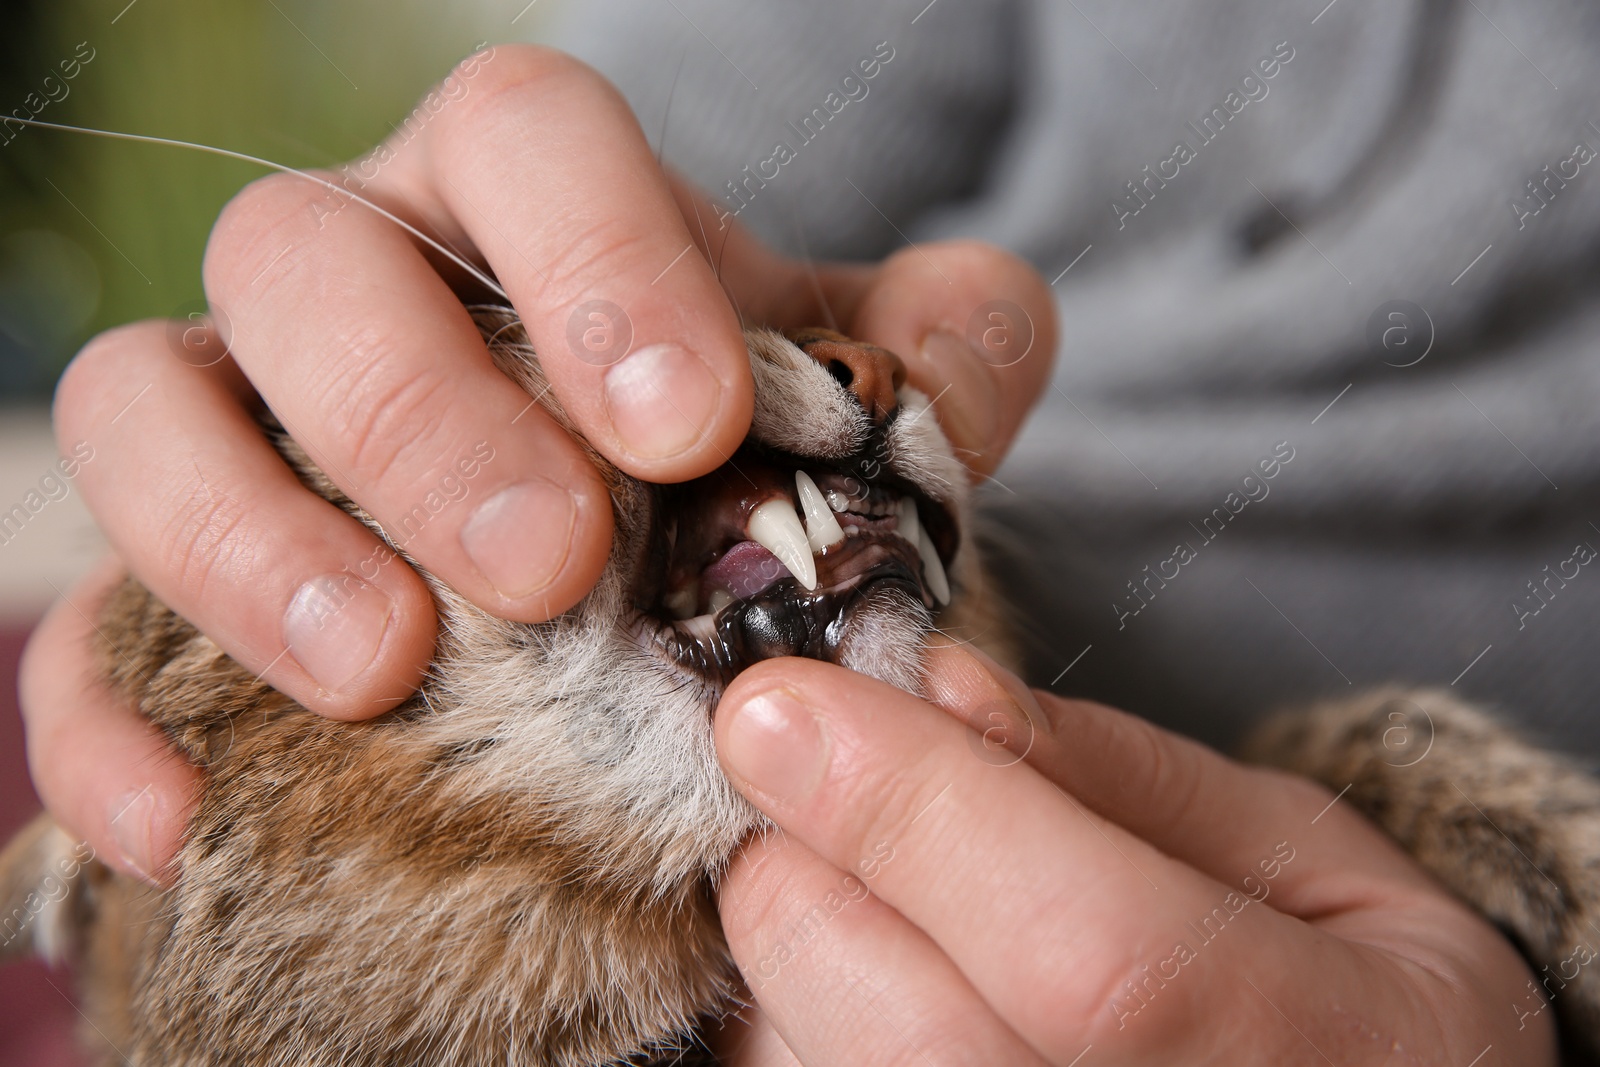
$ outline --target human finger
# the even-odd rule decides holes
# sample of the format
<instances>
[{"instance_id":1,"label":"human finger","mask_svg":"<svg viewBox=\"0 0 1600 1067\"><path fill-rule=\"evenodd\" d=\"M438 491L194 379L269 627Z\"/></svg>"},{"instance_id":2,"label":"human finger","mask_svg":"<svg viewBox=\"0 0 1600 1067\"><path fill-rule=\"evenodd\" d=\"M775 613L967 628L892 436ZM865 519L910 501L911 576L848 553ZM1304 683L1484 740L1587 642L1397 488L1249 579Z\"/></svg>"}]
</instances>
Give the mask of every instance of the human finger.
<instances>
[{"instance_id":1,"label":"human finger","mask_svg":"<svg viewBox=\"0 0 1600 1067\"><path fill-rule=\"evenodd\" d=\"M433 648L435 622L431 599L419 577L367 528L306 488L264 438L245 405L248 388L226 359L202 368L173 358L166 323L145 321L102 334L76 358L58 386L54 419L61 452L79 460L78 486L124 562L161 600L204 632L248 670L312 710L345 719L369 718L401 702L416 684Z\"/></svg>"},{"instance_id":2,"label":"human finger","mask_svg":"<svg viewBox=\"0 0 1600 1067\"><path fill-rule=\"evenodd\" d=\"M702 254L719 269L721 281L737 308L750 320L782 327L827 326L896 352L906 364L909 382L935 399L935 409L960 458L980 476L998 467L1022 423L1046 385L1056 354L1055 304L1045 281L1024 260L998 247L971 240L933 242L902 249L879 263L812 263L779 255L759 242L733 218L680 179L674 179L674 195Z\"/></svg>"},{"instance_id":3,"label":"human finger","mask_svg":"<svg viewBox=\"0 0 1600 1067\"><path fill-rule=\"evenodd\" d=\"M1000 465L1022 423L1048 382L1056 347L1055 307L1046 284L1029 265L1010 253L977 241L949 241L903 248L882 263L861 294L850 320L850 332L902 355L911 382L935 400L935 410L959 457L978 475L989 475Z\"/></svg>"},{"instance_id":4,"label":"human finger","mask_svg":"<svg viewBox=\"0 0 1600 1067\"><path fill-rule=\"evenodd\" d=\"M370 186L377 196L399 196L410 210L459 231L482 255L518 310L564 409L591 443L630 474L650 481L678 481L705 473L724 462L744 438L751 418L753 387L738 319L675 205L669 184L623 96L593 69L551 48L503 45L467 59L452 77L463 91L380 169Z\"/></svg>"},{"instance_id":5,"label":"human finger","mask_svg":"<svg viewBox=\"0 0 1600 1067\"><path fill-rule=\"evenodd\" d=\"M212 234L205 265L208 296L231 322L230 352L285 428L335 484L378 520L391 539L462 595L502 617L537 622L566 609L587 593L604 564L611 536L610 496L583 449L526 393L496 368L466 309L400 230L375 214L351 210L318 219L312 210L319 188L281 177L251 185L227 207Z\"/></svg>"},{"instance_id":6,"label":"human finger","mask_svg":"<svg viewBox=\"0 0 1600 1067\"><path fill-rule=\"evenodd\" d=\"M787 1046L770 1021L757 1007L753 1005L719 1020L717 1030L706 1035L707 1043L716 1056L716 1062L731 1067L797 1067L801 1062Z\"/></svg>"},{"instance_id":7,"label":"human finger","mask_svg":"<svg viewBox=\"0 0 1600 1067\"><path fill-rule=\"evenodd\" d=\"M1042 1062L989 1008L947 956L924 933L871 894L870 887L882 868L894 862L894 851L885 841L851 871L839 870L797 841L771 835L750 842L730 867L719 891L719 909L731 949L763 1016L782 1041L781 1049L808 1064L855 1062L916 1065L932 1059L942 1062L1027 1064Z\"/></svg>"},{"instance_id":8,"label":"human finger","mask_svg":"<svg viewBox=\"0 0 1600 1067\"><path fill-rule=\"evenodd\" d=\"M1274 907L1297 914L1323 915L1369 903L1375 893L1405 887L1432 893L1434 884L1401 850L1322 787L1306 779L1238 763L1197 742L1110 707L1033 691L975 648L940 641L928 652L929 699L981 735L980 758L1000 766L1024 760L1077 802L1176 859L1222 882L1273 893ZM1277 855L1262 844L1286 843ZM1294 849L1313 837L1317 847ZM1329 895L1340 886L1341 900Z\"/></svg>"},{"instance_id":9,"label":"human finger","mask_svg":"<svg viewBox=\"0 0 1600 1067\"><path fill-rule=\"evenodd\" d=\"M1424 1047L1459 1053L1486 1034L1509 1040L1508 1027L1457 1011L1463 985L1482 1003L1511 992L1526 973L1506 946L1497 957L1492 931L1436 892L1369 899L1345 914L1365 916L1346 930L1369 935L1366 941L1331 935L1263 903L1243 886L1212 879L1086 808L1023 761L1003 768L974 757L966 727L909 694L826 664L777 659L758 665L736 679L718 709L718 745L735 785L788 832L840 869L869 857L874 842L887 841L896 854L874 883L873 894L932 937L1002 1019L1046 1058L1067 1062L1090 1045L1115 1039L1122 1063L1166 1063L1201 1048L1225 1049L1219 1018L1264 1036L1247 1060L1230 1051L1222 1062L1299 1062L1306 1033L1349 1059L1359 1050L1346 1025L1321 1009L1329 1000ZM1213 975L1242 975L1279 995L1260 999L1246 985L1180 981L1184 965L1202 957ZM1216 930L1197 950L1194 922ZM1138 1019L1157 997L1161 1010Z\"/></svg>"},{"instance_id":10,"label":"human finger","mask_svg":"<svg viewBox=\"0 0 1600 1067\"><path fill-rule=\"evenodd\" d=\"M159 731L120 695L108 689L95 658L96 620L107 596L126 574L118 560L108 560L56 602L32 634L20 665L19 690L31 775L39 795L59 826L89 843L97 858L115 868L157 885L175 876L172 865L198 793L200 774Z\"/></svg>"}]
</instances>

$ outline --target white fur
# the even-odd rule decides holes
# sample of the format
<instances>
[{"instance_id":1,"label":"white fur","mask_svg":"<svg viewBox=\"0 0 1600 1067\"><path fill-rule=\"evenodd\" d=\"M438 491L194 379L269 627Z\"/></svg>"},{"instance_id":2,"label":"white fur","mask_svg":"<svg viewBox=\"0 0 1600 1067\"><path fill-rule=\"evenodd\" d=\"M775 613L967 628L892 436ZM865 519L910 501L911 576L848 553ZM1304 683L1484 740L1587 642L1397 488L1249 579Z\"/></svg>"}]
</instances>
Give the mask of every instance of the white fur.
<instances>
[{"instance_id":1,"label":"white fur","mask_svg":"<svg viewBox=\"0 0 1600 1067\"><path fill-rule=\"evenodd\" d=\"M755 386L755 402L751 436L768 445L798 456L832 459L848 457L861 449L871 429L870 419L849 393L824 368L777 332L763 330L750 330L745 332Z\"/></svg>"},{"instance_id":2,"label":"white fur","mask_svg":"<svg viewBox=\"0 0 1600 1067\"><path fill-rule=\"evenodd\" d=\"M925 394L910 386L902 386L897 393L900 404L899 416L890 424L888 435L891 470L906 478L933 500L951 508L963 521L967 494L966 472L937 423L931 402Z\"/></svg>"}]
</instances>

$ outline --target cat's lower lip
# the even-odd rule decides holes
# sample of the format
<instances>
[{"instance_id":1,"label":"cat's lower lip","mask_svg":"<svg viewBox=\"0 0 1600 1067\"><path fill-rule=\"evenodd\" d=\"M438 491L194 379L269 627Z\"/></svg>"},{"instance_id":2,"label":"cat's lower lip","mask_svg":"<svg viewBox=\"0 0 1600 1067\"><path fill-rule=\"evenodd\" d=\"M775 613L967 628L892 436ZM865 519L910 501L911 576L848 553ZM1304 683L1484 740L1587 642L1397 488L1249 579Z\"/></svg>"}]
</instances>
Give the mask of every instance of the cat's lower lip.
<instances>
[{"instance_id":1,"label":"cat's lower lip","mask_svg":"<svg viewBox=\"0 0 1600 1067\"><path fill-rule=\"evenodd\" d=\"M755 595L724 605L717 612L671 622L644 616L644 637L675 664L697 671L705 681L724 684L750 664L778 656L798 656L837 662L858 614L868 605L883 603L889 591L898 591L899 605L906 611L926 610L931 601L917 570L918 556L907 542L891 534L874 534L852 539L852 557L815 590L804 590L793 577L785 577Z\"/></svg>"}]
</instances>

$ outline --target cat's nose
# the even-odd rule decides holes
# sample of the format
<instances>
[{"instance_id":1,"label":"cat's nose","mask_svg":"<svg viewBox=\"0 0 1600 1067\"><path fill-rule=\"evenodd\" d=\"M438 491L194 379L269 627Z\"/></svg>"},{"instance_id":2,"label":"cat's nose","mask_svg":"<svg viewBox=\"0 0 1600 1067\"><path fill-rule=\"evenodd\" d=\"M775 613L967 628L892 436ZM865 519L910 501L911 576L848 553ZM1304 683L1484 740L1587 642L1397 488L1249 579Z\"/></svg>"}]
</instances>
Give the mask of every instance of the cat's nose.
<instances>
[{"instance_id":1,"label":"cat's nose","mask_svg":"<svg viewBox=\"0 0 1600 1067\"><path fill-rule=\"evenodd\" d=\"M788 332L789 339L820 365L854 397L874 423L883 424L898 407L897 391L906 379L906 367L894 353L880 347L851 339L830 330L817 328Z\"/></svg>"}]
</instances>

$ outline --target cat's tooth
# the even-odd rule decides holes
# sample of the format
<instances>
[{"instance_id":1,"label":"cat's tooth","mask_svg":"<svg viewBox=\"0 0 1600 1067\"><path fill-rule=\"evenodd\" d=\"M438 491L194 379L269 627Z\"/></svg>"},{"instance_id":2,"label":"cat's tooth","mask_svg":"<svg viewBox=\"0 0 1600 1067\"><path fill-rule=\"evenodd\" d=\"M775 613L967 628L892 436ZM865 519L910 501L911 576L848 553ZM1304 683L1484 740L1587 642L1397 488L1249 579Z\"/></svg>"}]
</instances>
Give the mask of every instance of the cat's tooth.
<instances>
[{"instance_id":1,"label":"cat's tooth","mask_svg":"<svg viewBox=\"0 0 1600 1067\"><path fill-rule=\"evenodd\" d=\"M710 642L716 639L716 628L713 614L709 613L695 616L680 623L681 628L695 638L703 642Z\"/></svg>"},{"instance_id":2,"label":"cat's tooth","mask_svg":"<svg viewBox=\"0 0 1600 1067\"><path fill-rule=\"evenodd\" d=\"M809 545L815 553L842 542L845 537L844 531L814 480L802 470L796 470L796 482L800 504L804 514L804 524Z\"/></svg>"},{"instance_id":3,"label":"cat's tooth","mask_svg":"<svg viewBox=\"0 0 1600 1067\"><path fill-rule=\"evenodd\" d=\"M897 504L897 516L896 531L913 545L920 549L923 539L920 532L920 523L915 502L908 497L901 497Z\"/></svg>"},{"instance_id":4,"label":"cat's tooth","mask_svg":"<svg viewBox=\"0 0 1600 1067\"><path fill-rule=\"evenodd\" d=\"M663 603L675 619L684 620L693 617L696 613L697 590L691 586L668 593L663 599Z\"/></svg>"},{"instance_id":5,"label":"cat's tooth","mask_svg":"<svg viewBox=\"0 0 1600 1067\"><path fill-rule=\"evenodd\" d=\"M929 590L939 605L946 605L952 600L948 577L931 538L922 531L915 503L911 498L901 498L898 503L898 518L896 530L916 547L922 563Z\"/></svg>"},{"instance_id":6,"label":"cat's tooth","mask_svg":"<svg viewBox=\"0 0 1600 1067\"><path fill-rule=\"evenodd\" d=\"M851 499L839 490L830 488L825 493L826 500L829 507L833 512L841 513L850 510Z\"/></svg>"},{"instance_id":7,"label":"cat's tooth","mask_svg":"<svg viewBox=\"0 0 1600 1067\"><path fill-rule=\"evenodd\" d=\"M735 602L735 598L729 591L722 589L713 589L708 598L709 613L715 615L725 607Z\"/></svg>"},{"instance_id":8,"label":"cat's tooth","mask_svg":"<svg viewBox=\"0 0 1600 1067\"><path fill-rule=\"evenodd\" d=\"M929 589L940 606L948 605L951 600L951 591L947 575L936 549L929 538L924 536L919 539L918 549L922 560Z\"/></svg>"},{"instance_id":9,"label":"cat's tooth","mask_svg":"<svg viewBox=\"0 0 1600 1067\"><path fill-rule=\"evenodd\" d=\"M816 567L805 529L792 503L786 497L767 501L753 510L747 524L747 535L772 553L808 591L815 589L817 584Z\"/></svg>"}]
</instances>

